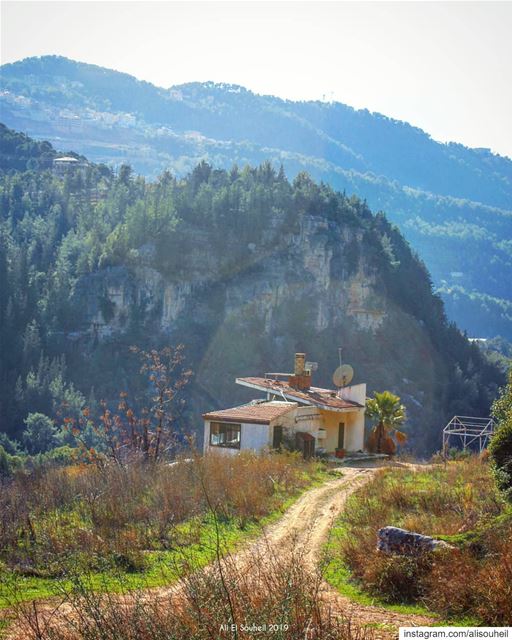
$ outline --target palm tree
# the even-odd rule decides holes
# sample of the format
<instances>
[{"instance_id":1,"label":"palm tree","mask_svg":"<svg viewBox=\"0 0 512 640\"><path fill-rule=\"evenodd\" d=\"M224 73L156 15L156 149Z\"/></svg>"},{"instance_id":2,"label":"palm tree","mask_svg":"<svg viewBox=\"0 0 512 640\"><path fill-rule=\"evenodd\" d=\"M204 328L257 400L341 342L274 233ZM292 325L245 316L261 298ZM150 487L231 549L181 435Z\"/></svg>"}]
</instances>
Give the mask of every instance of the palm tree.
<instances>
[{"instance_id":1,"label":"palm tree","mask_svg":"<svg viewBox=\"0 0 512 640\"><path fill-rule=\"evenodd\" d=\"M396 451L397 444L404 444L407 439L406 434L396 428L406 421L406 413L405 406L401 404L399 397L388 391L385 391L381 393L375 392L374 397L367 400L367 406L366 414L371 418L376 418L377 422L369 436L367 444L368 448L371 452L380 453L394 454Z\"/></svg>"}]
</instances>

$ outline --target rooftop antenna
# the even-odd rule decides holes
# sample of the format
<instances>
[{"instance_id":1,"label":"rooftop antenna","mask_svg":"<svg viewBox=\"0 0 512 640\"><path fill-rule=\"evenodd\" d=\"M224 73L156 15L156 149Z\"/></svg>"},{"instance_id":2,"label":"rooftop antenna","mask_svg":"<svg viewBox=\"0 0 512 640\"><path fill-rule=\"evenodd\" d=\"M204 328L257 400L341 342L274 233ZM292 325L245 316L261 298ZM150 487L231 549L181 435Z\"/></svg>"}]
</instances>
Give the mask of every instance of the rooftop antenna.
<instances>
[{"instance_id":1,"label":"rooftop antenna","mask_svg":"<svg viewBox=\"0 0 512 640\"><path fill-rule=\"evenodd\" d=\"M352 381L354 373L353 369L350 365L346 364L342 364L342 348L340 347L338 348L339 358L339 365L333 374L333 382L336 387L340 389L348 385Z\"/></svg>"}]
</instances>

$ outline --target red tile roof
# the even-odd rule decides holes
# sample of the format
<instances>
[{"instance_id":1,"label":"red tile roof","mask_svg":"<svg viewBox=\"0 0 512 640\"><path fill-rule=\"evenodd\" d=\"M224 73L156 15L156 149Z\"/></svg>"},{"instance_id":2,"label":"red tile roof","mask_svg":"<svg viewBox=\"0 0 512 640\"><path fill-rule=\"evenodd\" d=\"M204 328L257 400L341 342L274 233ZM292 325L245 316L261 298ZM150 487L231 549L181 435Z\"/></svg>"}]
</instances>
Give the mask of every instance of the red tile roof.
<instances>
[{"instance_id":1,"label":"red tile roof","mask_svg":"<svg viewBox=\"0 0 512 640\"><path fill-rule=\"evenodd\" d=\"M274 419L288 412L297 406L296 403L288 402L266 402L255 404L248 404L223 410L211 411L202 415L205 420L231 422L268 424Z\"/></svg>"},{"instance_id":2,"label":"red tile roof","mask_svg":"<svg viewBox=\"0 0 512 640\"><path fill-rule=\"evenodd\" d=\"M255 377L236 378L236 383L267 392L274 392L278 396L282 395L288 400L300 402L317 406L321 408L337 410L361 408L362 404L340 398L334 390L315 387L311 387L307 390L303 389L299 390L289 386L285 381L267 378Z\"/></svg>"}]
</instances>

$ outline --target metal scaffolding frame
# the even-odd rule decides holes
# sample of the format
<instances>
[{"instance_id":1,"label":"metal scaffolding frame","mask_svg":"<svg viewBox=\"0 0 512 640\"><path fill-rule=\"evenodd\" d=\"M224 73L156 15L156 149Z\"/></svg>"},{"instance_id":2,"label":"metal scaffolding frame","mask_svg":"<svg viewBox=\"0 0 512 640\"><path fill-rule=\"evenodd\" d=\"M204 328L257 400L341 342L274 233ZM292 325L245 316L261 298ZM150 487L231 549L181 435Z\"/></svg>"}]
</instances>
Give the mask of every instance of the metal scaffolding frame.
<instances>
[{"instance_id":1,"label":"metal scaffolding frame","mask_svg":"<svg viewBox=\"0 0 512 640\"><path fill-rule=\"evenodd\" d=\"M485 417L454 416L443 430L443 455L447 453L451 444L461 444L464 451L470 447L473 443L478 443L479 452L483 452L494 432L495 426L493 418Z\"/></svg>"}]
</instances>

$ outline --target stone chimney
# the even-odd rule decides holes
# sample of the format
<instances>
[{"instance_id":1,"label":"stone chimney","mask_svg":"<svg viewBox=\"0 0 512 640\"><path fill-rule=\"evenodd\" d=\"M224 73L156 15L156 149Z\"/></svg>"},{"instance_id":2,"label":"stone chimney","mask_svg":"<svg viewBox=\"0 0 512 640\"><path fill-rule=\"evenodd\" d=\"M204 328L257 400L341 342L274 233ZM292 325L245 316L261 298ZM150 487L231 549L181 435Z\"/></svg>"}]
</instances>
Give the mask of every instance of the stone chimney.
<instances>
[{"instance_id":1,"label":"stone chimney","mask_svg":"<svg viewBox=\"0 0 512 640\"><path fill-rule=\"evenodd\" d=\"M294 368L294 375L297 376L301 376L304 374L305 368L305 362L306 354L304 353L295 353Z\"/></svg>"},{"instance_id":2,"label":"stone chimney","mask_svg":"<svg viewBox=\"0 0 512 640\"><path fill-rule=\"evenodd\" d=\"M288 383L290 387L302 390L306 390L310 388L311 384L311 372L305 370L306 354L304 353L296 353L294 363L294 374L289 377Z\"/></svg>"}]
</instances>

